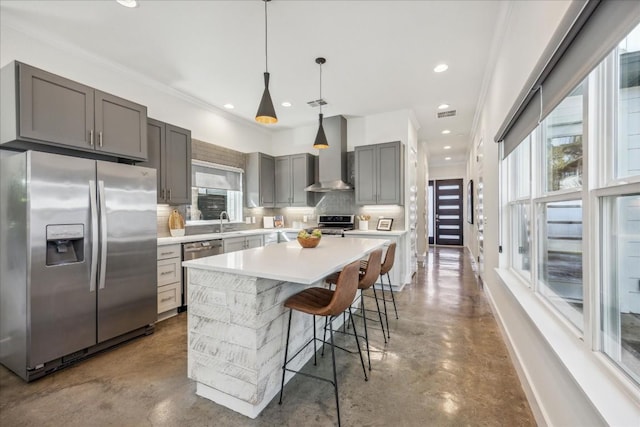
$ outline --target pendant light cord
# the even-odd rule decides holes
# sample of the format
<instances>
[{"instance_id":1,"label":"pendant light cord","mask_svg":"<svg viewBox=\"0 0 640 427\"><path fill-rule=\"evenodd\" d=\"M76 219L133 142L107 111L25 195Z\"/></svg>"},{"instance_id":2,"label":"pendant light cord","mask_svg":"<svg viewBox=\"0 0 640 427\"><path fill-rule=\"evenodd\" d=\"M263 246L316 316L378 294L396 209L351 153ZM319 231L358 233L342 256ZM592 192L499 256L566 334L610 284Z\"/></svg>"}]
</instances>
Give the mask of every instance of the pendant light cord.
<instances>
[{"instance_id":1,"label":"pendant light cord","mask_svg":"<svg viewBox=\"0 0 640 427\"><path fill-rule=\"evenodd\" d=\"M320 63L320 71L319 75L320 87L320 114L322 114L322 63Z\"/></svg>"},{"instance_id":2,"label":"pendant light cord","mask_svg":"<svg viewBox=\"0 0 640 427\"><path fill-rule=\"evenodd\" d=\"M265 72L268 72L268 57L267 44L268 46L267 40L268 34L267 30L268 26L267 17L267 5L268 1L264 0L265 8Z\"/></svg>"}]
</instances>

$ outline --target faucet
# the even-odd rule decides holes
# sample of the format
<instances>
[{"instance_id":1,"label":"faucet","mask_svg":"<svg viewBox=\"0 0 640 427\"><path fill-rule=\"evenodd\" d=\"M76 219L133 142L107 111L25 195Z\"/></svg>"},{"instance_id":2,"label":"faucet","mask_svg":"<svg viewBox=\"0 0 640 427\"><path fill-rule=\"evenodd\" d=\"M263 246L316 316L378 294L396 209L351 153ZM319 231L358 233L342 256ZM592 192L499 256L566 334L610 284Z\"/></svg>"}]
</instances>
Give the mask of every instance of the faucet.
<instances>
[{"instance_id":1,"label":"faucet","mask_svg":"<svg viewBox=\"0 0 640 427\"><path fill-rule=\"evenodd\" d=\"M227 221L230 222L229 216L227 212L226 211L222 211L219 216L220 222L220 233L224 232L223 231L223 217L226 217Z\"/></svg>"}]
</instances>

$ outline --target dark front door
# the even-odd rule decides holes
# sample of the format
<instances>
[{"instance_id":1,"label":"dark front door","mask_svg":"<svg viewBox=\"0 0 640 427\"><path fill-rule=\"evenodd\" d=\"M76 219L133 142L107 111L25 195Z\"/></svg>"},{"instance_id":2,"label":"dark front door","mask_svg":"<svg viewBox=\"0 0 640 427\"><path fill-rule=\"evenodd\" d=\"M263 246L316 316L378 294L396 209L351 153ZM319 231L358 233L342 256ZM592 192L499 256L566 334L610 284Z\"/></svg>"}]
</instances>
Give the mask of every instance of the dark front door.
<instances>
[{"instance_id":1,"label":"dark front door","mask_svg":"<svg viewBox=\"0 0 640 427\"><path fill-rule=\"evenodd\" d=\"M452 245L461 246L463 243L463 179L450 179L446 180L435 180L435 244L440 245Z\"/></svg>"}]
</instances>

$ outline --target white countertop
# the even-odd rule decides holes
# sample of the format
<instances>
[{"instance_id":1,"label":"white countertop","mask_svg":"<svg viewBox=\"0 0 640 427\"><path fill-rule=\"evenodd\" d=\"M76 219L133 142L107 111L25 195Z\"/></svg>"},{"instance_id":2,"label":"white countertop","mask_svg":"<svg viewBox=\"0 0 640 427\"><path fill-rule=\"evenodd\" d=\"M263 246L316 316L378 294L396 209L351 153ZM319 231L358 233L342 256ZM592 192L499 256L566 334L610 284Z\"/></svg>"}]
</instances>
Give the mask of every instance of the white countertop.
<instances>
[{"instance_id":1,"label":"white countertop","mask_svg":"<svg viewBox=\"0 0 640 427\"><path fill-rule=\"evenodd\" d=\"M345 236L355 237L359 236L368 235L384 238L384 236L401 236L408 232L405 230L377 231L379 230L361 230L355 229L357 230L346 231L344 232Z\"/></svg>"},{"instance_id":2,"label":"white countertop","mask_svg":"<svg viewBox=\"0 0 640 427\"><path fill-rule=\"evenodd\" d=\"M363 239L347 237L343 238L323 238L316 248L302 248L297 241L287 242L188 261L181 263L185 267L189 267L285 281L304 284L313 284L348 264L361 258L376 249L382 247L388 241L384 239Z\"/></svg>"},{"instance_id":3,"label":"white countertop","mask_svg":"<svg viewBox=\"0 0 640 427\"><path fill-rule=\"evenodd\" d=\"M206 240L227 238L251 235L268 234L275 232L297 232L301 229L295 228L271 228L269 229L258 229L242 230L219 233L210 233L204 234L188 235L177 237L161 237L157 238L157 246L163 246L173 244L177 244L201 241ZM386 236L403 236L407 231L401 230L384 231L370 230L365 231L357 230L344 232L346 236L356 237L361 236L373 236L383 238Z\"/></svg>"},{"instance_id":4,"label":"white countertop","mask_svg":"<svg viewBox=\"0 0 640 427\"><path fill-rule=\"evenodd\" d=\"M243 236L276 233L282 231L287 231L296 232L300 229L286 228L273 228L269 229L259 229L241 230L219 233L213 233L190 235L175 237L159 237L157 240L157 245L161 246L173 244L194 242L215 239L220 239Z\"/></svg>"}]
</instances>

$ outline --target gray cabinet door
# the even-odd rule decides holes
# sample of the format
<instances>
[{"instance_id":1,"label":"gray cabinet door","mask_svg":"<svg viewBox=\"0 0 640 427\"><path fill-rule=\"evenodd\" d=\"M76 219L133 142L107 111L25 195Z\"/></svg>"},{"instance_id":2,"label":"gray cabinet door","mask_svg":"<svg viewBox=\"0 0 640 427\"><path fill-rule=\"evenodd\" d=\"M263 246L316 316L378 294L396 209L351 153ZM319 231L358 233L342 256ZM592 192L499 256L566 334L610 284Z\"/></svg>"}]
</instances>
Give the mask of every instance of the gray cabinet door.
<instances>
[{"instance_id":1,"label":"gray cabinet door","mask_svg":"<svg viewBox=\"0 0 640 427\"><path fill-rule=\"evenodd\" d=\"M96 150L120 157L143 160L147 160L147 111L146 107L118 97L96 90L95 95L95 131L97 140L95 144Z\"/></svg>"},{"instance_id":2,"label":"gray cabinet door","mask_svg":"<svg viewBox=\"0 0 640 427\"><path fill-rule=\"evenodd\" d=\"M223 252L228 253L238 251L245 249L245 237L235 237L231 238L227 238L223 239Z\"/></svg>"},{"instance_id":3,"label":"gray cabinet door","mask_svg":"<svg viewBox=\"0 0 640 427\"><path fill-rule=\"evenodd\" d=\"M357 205L376 204L377 187L376 158L376 147L372 145L368 146L363 146L355 147L355 201Z\"/></svg>"},{"instance_id":4,"label":"gray cabinet door","mask_svg":"<svg viewBox=\"0 0 640 427\"><path fill-rule=\"evenodd\" d=\"M305 188L313 183L314 173L314 161L313 156L307 154L291 155L290 157L291 173L291 206L301 207L306 206L312 206L313 194L304 190Z\"/></svg>"},{"instance_id":5,"label":"gray cabinet door","mask_svg":"<svg viewBox=\"0 0 640 427\"><path fill-rule=\"evenodd\" d=\"M18 131L21 138L49 144L80 148L84 150L93 150L92 141L92 134L94 122L94 89L27 65L18 63L19 104Z\"/></svg>"},{"instance_id":6,"label":"gray cabinet door","mask_svg":"<svg viewBox=\"0 0 640 427\"><path fill-rule=\"evenodd\" d=\"M260 160L260 192L261 206L266 207L275 207L275 159L272 157L261 153Z\"/></svg>"},{"instance_id":7,"label":"gray cabinet door","mask_svg":"<svg viewBox=\"0 0 640 427\"><path fill-rule=\"evenodd\" d=\"M165 123L152 119L147 119L147 142L148 158L146 162L139 163L139 165L156 169L157 173L157 203L167 203L166 196L166 191L165 178L163 172L166 168L165 139Z\"/></svg>"},{"instance_id":8,"label":"gray cabinet door","mask_svg":"<svg viewBox=\"0 0 640 427\"><path fill-rule=\"evenodd\" d=\"M402 204L402 184L403 180L402 171L402 160L401 155L402 153L400 141L390 143L380 144L376 146L377 152L376 168L377 176L377 204Z\"/></svg>"},{"instance_id":9,"label":"gray cabinet door","mask_svg":"<svg viewBox=\"0 0 640 427\"><path fill-rule=\"evenodd\" d=\"M263 236L261 235L257 235L255 236L248 236L246 237L245 246L246 249L254 248L263 246Z\"/></svg>"},{"instance_id":10,"label":"gray cabinet door","mask_svg":"<svg viewBox=\"0 0 640 427\"><path fill-rule=\"evenodd\" d=\"M165 183L167 191L166 197L169 204L191 204L191 131L167 124L166 123L166 162L164 166Z\"/></svg>"},{"instance_id":11,"label":"gray cabinet door","mask_svg":"<svg viewBox=\"0 0 640 427\"><path fill-rule=\"evenodd\" d=\"M292 183L291 174L291 156L284 156L275 158L275 207L286 207L291 206L291 187Z\"/></svg>"},{"instance_id":12,"label":"gray cabinet door","mask_svg":"<svg viewBox=\"0 0 640 427\"><path fill-rule=\"evenodd\" d=\"M246 206L250 208L259 207L275 207L275 158L259 152L246 154L245 175L245 190Z\"/></svg>"}]
</instances>

